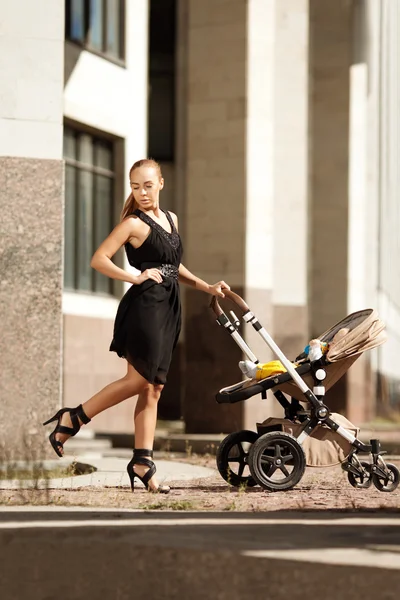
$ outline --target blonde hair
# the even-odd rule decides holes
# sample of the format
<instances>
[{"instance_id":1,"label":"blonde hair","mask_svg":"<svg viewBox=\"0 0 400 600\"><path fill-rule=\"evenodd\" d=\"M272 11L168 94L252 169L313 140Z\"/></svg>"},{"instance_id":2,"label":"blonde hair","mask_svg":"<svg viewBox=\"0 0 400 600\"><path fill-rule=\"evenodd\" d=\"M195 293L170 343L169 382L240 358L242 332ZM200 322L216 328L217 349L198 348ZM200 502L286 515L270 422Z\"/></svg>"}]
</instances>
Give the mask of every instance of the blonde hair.
<instances>
[{"instance_id":1,"label":"blonde hair","mask_svg":"<svg viewBox=\"0 0 400 600\"><path fill-rule=\"evenodd\" d=\"M160 179L162 178L161 168L158 162L153 159L142 159L135 162L132 166L129 172L129 177L130 179L134 170L141 167L154 167L158 172ZM126 217L134 212L137 207L134 197L132 192L131 192L124 204L121 214L121 221Z\"/></svg>"}]
</instances>

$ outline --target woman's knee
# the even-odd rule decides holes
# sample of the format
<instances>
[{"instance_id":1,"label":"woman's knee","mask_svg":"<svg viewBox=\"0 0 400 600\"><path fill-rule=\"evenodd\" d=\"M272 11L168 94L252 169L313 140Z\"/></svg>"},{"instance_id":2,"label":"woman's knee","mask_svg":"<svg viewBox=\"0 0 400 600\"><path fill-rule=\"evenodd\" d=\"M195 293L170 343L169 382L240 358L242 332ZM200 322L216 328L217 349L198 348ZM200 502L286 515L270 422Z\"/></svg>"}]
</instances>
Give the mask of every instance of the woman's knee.
<instances>
[{"instance_id":1,"label":"woman's knee","mask_svg":"<svg viewBox=\"0 0 400 600\"><path fill-rule=\"evenodd\" d=\"M122 379L129 393L134 396L143 392L146 387L148 383L144 378L135 374L127 373Z\"/></svg>"},{"instance_id":2,"label":"woman's knee","mask_svg":"<svg viewBox=\"0 0 400 600\"><path fill-rule=\"evenodd\" d=\"M153 384L147 383L144 387L144 388L141 394L146 400L151 401L158 401L159 399L164 386L160 384Z\"/></svg>"}]
</instances>

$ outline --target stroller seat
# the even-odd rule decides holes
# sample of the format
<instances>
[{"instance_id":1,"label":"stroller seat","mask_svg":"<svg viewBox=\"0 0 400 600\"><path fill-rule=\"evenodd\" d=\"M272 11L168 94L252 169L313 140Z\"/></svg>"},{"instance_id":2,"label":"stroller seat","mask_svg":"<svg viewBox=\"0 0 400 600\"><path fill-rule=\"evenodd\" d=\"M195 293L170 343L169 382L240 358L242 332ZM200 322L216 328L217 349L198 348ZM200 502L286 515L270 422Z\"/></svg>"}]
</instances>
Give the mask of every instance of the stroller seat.
<instances>
[{"instance_id":1,"label":"stroller seat","mask_svg":"<svg viewBox=\"0 0 400 600\"><path fill-rule=\"evenodd\" d=\"M268 390L289 382L292 380L291 375L287 372L277 375L273 375L267 378L257 381L253 379L248 379L223 388L216 394L216 399L218 403L234 403L246 400L257 394L263 394ZM309 362L300 365L295 369L300 375L304 375L311 371L311 365ZM303 396L302 401L306 400Z\"/></svg>"}]
</instances>

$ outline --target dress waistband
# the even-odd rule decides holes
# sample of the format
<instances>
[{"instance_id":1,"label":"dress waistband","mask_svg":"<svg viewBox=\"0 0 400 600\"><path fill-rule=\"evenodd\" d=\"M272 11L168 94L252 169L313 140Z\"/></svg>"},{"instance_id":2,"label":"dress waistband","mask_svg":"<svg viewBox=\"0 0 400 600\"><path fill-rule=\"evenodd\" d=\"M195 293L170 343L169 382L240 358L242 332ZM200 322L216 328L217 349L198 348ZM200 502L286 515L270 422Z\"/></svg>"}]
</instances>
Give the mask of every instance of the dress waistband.
<instances>
[{"instance_id":1,"label":"dress waistband","mask_svg":"<svg viewBox=\"0 0 400 600\"><path fill-rule=\"evenodd\" d=\"M174 278L172 279L178 280L179 274L179 269L175 265L169 264L148 263L144 263L141 265L142 271L151 268L155 268L161 271L162 275L165 277Z\"/></svg>"}]
</instances>

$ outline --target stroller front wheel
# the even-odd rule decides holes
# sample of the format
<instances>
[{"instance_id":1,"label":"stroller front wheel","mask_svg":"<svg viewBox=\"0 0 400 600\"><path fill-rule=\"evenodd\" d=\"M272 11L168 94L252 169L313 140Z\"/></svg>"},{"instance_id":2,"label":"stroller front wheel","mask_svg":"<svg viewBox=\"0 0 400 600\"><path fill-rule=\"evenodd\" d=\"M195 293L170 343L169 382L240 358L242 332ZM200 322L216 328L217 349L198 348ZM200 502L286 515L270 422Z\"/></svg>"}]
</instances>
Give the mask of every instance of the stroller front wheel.
<instances>
[{"instance_id":1,"label":"stroller front wheel","mask_svg":"<svg viewBox=\"0 0 400 600\"><path fill-rule=\"evenodd\" d=\"M386 463L385 467L386 473L386 477L383 477L382 475L374 473L372 475L372 480L375 486L379 491L386 492L392 492L398 487L400 479L400 475L399 471L395 465L390 463Z\"/></svg>"},{"instance_id":2,"label":"stroller front wheel","mask_svg":"<svg viewBox=\"0 0 400 600\"><path fill-rule=\"evenodd\" d=\"M365 461L361 461L359 471L357 474L349 471L347 474L348 480L352 487L366 489L370 487L372 483L371 468L371 464Z\"/></svg>"},{"instance_id":3,"label":"stroller front wheel","mask_svg":"<svg viewBox=\"0 0 400 600\"><path fill-rule=\"evenodd\" d=\"M268 432L258 438L251 448L249 458L249 465L251 474L256 482L265 489L271 491L285 491L294 487L301 479L304 473L306 465L306 459L304 451L302 447L292 435L282 432Z\"/></svg>"},{"instance_id":4,"label":"stroller front wheel","mask_svg":"<svg viewBox=\"0 0 400 600\"><path fill-rule=\"evenodd\" d=\"M242 430L242 431L231 433L222 441L218 449L216 457L218 471L226 482L235 487L247 486L252 487L258 484L251 476L248 467L248 458L250 446L257 440L258 436L256 432L248 430Z\"/></svg>"}]
</instances>

